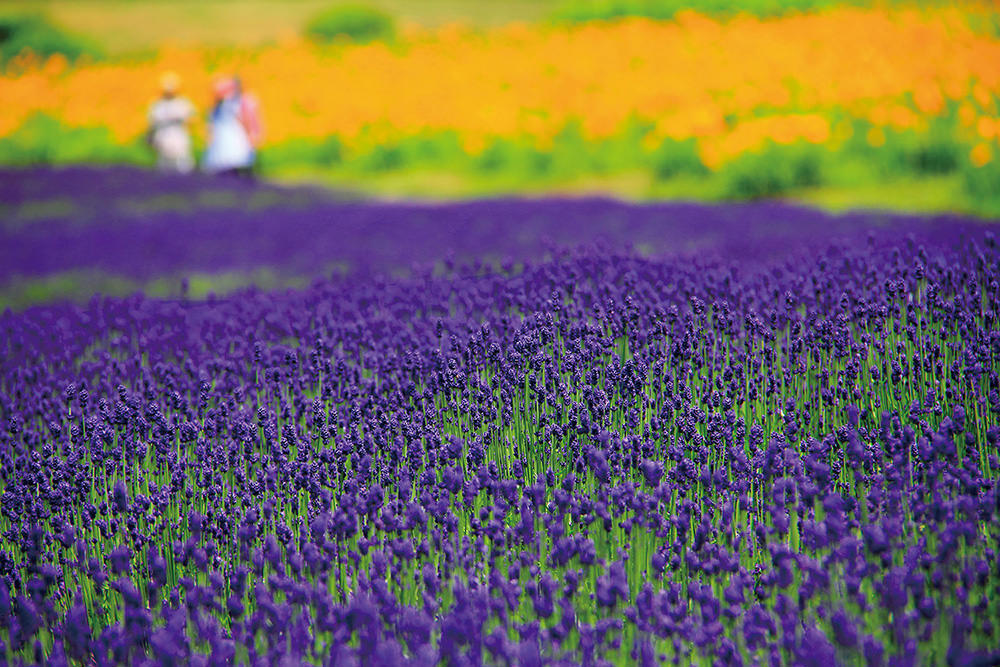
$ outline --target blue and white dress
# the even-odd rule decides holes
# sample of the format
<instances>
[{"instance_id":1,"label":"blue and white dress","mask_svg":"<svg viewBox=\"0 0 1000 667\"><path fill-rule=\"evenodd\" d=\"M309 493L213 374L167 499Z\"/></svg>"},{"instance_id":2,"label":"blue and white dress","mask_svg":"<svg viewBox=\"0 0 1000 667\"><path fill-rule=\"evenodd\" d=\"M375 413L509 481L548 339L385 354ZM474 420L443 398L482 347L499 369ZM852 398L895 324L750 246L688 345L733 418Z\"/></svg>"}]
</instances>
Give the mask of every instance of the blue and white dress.
<instances>
[{"instance_id":1,"label":"blue and white dress","mask_svg":"<svg viewBox=\"0 0 1000 667\"><path fill-rule=\"evenodd\" d=\"M211 136L203 158L203 170L212 173L250 167L254 158L254 150L246 130L240 118L240 97L234 96L223 100L214 107L209 116Z\"/></svg>"}]
</instances>

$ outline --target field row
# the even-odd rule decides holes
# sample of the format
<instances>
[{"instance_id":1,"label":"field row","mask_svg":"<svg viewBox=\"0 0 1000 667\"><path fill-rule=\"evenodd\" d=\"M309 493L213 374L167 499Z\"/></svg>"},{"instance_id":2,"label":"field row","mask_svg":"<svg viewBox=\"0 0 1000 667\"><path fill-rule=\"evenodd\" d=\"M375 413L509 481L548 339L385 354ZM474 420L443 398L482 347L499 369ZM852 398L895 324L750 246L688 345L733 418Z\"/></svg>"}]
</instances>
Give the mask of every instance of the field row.
<instances>
[{"instance_id":1,"label":"field row","mask_svg":"<svg viewBox=\"0 0 1000 667\"><path fill-rule=\"evenodd\" d=\"M318 46L295 37L274 46L243 48L166 48L146 58L71 65L57 55L43 62L17 59L0 80L7 106L0 122L0 162L150 161L139 140L145 129L145 108L164 69L180 71L187 95L207 109L212 77L235 71L261 99L265 123L262 168L275 172L303 166L373 173L417 166L477 173L521 173L526 180L555 173L601 173L643 168L666 180L686 173L698 178L718 174L722 196L742 197L782 192L804 185L886 182L914 173L960 173L971 200L987 200L996 189L1000 126L996 96L1000 90L1000 43L981 10L840 8L764 20L744 15L726 22L683 11L671 22L637 18L577 25L523 25L477 30L449 27L408 33L391 42ZM767 171L764 183L747 183L747 173Z\"/></svg>"},{"instance_id":2,"label":"field row","mask_svg":"<svg viewBox=\"0 0 1000 667\"><path fill-rule=\"evenodd\" d=\"M775 205L630 207L615 202L501 202L378 210L366 218L363 203L318 212L268 205L264 192L260 216L231 219L222 209L199 217L200 236L167 211L128 221L25 219L4 234L17 255L70 267L74 258L142 274L137 248L163 246L161 270L178 261L170 234L210 253L189 259L211 264L313 261L307 245L365 257L363 238L323 243L316 230L342 225L371 233L377 267L348 267L293 291L242 290L221 299L94 297L84 304L48 303L0 317L0 651L9 664L624 664L968 664L995 661L1000 603L996 548L1000 529L1000 324L996 315L1000 254L988 226L971 221L831 216ZM102 178L70 173L82 206L99 191L106 202L156 185L116 171ZM8 199L27 205L53 186L51 179L0 181ZM206 190L155 202L163 209L222 196ZM197 181L165 179L164 196ZM453 257L434 230L453 238Z\"/></svg>"}]
</instances>

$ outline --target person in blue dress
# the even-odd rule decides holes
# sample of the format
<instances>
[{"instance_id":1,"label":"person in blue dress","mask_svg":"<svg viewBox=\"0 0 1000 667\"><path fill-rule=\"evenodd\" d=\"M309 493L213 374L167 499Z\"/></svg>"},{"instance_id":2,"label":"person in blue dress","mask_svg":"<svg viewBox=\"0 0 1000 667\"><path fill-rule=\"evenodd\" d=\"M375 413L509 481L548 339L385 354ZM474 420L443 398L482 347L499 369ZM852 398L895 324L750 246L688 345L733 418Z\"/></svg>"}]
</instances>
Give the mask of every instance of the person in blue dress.
<instances>
[{"instance_id":1,"label":"person in blue dress","mask_svg":"<svg viewBox=\"0 0 1000 667\"><path fill-rule=\"evenodd\" d=\"M205 172L219 174L233 174L247 176L251 174L255 156L255 151L250 132L245 123L242 102L239 87L233 78L222 78L217 81L214 88L215 100L208 117L209 125L208 143L203 158L202 165Z\"/></svg>"}]
</instances>

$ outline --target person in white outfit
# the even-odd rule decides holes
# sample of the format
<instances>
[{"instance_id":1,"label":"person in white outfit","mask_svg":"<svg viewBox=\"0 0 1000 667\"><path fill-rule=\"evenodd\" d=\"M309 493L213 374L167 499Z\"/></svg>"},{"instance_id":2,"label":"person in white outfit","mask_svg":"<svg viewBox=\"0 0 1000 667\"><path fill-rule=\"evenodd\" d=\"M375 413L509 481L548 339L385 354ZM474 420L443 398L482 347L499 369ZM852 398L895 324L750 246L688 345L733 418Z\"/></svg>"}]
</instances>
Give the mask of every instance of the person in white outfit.
<instances>
[{"instance_id":1,"label":"person in white outfit","mask_svg":"<svg viewBox=\"0 0 1000 667\"><path fill-rule=\"evenodd\" d=\"M209 128L210 134L202 165L205 171L211 173L229 173L241 175L249 175L253 164L255 152L251 138L243 119L242 106L238 87L232 78L224 78L217 81L215 87L215 102L209 116Z\"/></svg>"},{"instance_id":2,"label":"person in white outfit","mask_svg":"<svg viewBox=\"0 0 1000 667\"><path fill-rule=\"evenodd\" d=\"M158 167L162 170L188 174L194 167L189 124L195 115L195 110L190 101L179 95L180 77L172 72L166 72L161 79L161 95L151 106L148 113L149 128L147 134L147 140L156 152Z\"/></svg>"}]
</instances>

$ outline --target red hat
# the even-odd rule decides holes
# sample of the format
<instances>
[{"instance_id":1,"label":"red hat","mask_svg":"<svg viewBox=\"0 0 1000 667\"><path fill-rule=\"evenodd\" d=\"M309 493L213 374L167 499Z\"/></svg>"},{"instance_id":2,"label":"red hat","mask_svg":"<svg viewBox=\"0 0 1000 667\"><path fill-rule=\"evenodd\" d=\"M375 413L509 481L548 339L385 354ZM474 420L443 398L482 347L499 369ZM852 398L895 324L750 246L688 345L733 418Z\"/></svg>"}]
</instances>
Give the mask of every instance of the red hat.
<instances>
[{"instance_id":1,"label":"red hat","mask_svg":"<svg viewBox=\"0 0 1000 667\"><path fill-rule=\"evenodd\" d=\"M236 87L232 77L219 77L214 84L214 92L216 99L224 99L232 95L235 91Z\"/></svg>"}]
</instances>

